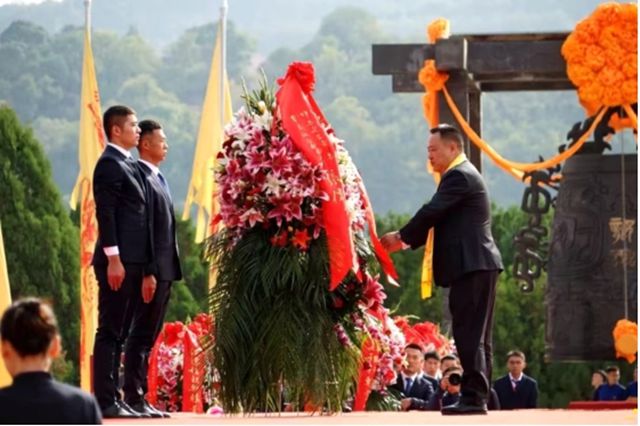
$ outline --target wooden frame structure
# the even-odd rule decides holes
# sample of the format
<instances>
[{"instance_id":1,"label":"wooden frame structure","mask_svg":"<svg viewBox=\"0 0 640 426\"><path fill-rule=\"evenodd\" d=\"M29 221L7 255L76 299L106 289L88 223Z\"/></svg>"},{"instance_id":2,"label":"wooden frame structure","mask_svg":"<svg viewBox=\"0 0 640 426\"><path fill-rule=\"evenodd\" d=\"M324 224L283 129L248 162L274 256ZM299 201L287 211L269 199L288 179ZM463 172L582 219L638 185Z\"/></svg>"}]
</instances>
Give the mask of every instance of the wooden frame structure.
<instances>
[{"instance_id":1,"label":"wooden frame structure","mask_svg":"<svg viewBox=\"0 0 640 426\"><path fill-rule=\"evenodd\" d=\"M482 118L481 103L481 92L510 91L539 91L576 90L566 75L566 63L561 54L561 47L569 33L524 33L512 34L459 35L439 40L434 44L373 44L372 49L372 70L374 75L391 75L393 92L402 93L425 92L418 80L418 73L426 60L433 59L437 69L451 75L445 85L463 115L474 130L480 135ZM440 121L455 124L456 120L451 113L445 99L439 96ZM481 151L466 140L466 151L473 164L481 171Z\"/></svg>"}]
</instances>

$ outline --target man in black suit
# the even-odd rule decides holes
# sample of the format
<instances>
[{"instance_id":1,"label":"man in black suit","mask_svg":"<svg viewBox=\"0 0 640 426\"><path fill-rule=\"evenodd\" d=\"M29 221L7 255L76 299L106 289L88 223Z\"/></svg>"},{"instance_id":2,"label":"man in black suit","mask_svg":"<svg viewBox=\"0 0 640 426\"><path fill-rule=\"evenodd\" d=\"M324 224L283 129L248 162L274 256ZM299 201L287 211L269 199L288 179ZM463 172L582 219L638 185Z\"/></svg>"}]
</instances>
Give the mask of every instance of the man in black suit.
<instances>
[{"instance_id":1,"label":"man in black suit","mask_svg":"<svg viewBox=\"0 0 640 426\"><path fill-rule=\"evenodd\" d=\"M104 417L142 417L121 400L117 382L120 354L130 328L133 295L140 294L143 284L150 285L155 281L151 261L150 223L148 217L145 184L137 165L128 150L138 145L140 131L134 110L124 106L113 106L104 113L103 122L108 143L94 170L93 186L98 226L98 238L94 253L93 264L99 286L99 298L98 302L99 316L93 356L93 381L94 391Z\"/></svg>"},{"instance_id":2,"label":"man in black suit","mask_svg":"<svg viewBox=\"0 0 640 426\"><path fill-rule=\"evenodd\" d=\"M452 330L463 371L461 398L458 404L443 408L442 414L485 414L490 385L492 354L492 327L496 285L499 273L503 268L500 254L494 242L491 232L490 200L486 186L479 172L464 156L462 135L455 127L443 124L431 129L428 145L429 160L434 170L441 174L441 181L431 201L424 205L400 231L387 233L381 240L387 251L393 252L408 247L415 249L425 244L429 229L434 227L433 274L436 285L450 288L449 304L452 317Z\"/></svg>"},{"instance_id":3,"label":"man in black suit","mask_svg":"<svg viewBox=\"0 0 640 426\"><path fill-rule=\"evenodd\" d=\"M433 386L434 390L439 388L440 370L440 358L439 354L435 351L430 351L424 354L423 371L425 377Z\"/></svg>"},{"instance_id":4,"label":"man in black suit","mask_svg":"<svg viewBox=\"0 0 640 426\"><path fill-rule=\"evenodd\" d=\"M74 387L57 382L49 373L53 359L60 355L61 341L55 316L49 306L34 297L15 301L3 314L0 325L0 334L3 360L8 372L13 377L13 382L10 386L0 389L0 424L101 424L102 420L99 407L93 396Z\"/></svg>"},{"instance_id":5,"label":"man in black suit","mask_svg":"<svg viewBox=\"0 0 640 426\"><path fill-rule=\"evenodd\" d=\"M125 355L124 400L127 404L139 412L147 413L154 417L168 417L168 414L159 412L144 399L147 391L147 371L150 351L161 330L170 295L171 283L182 278L177 241L174 209L168 183L160 171L159 166L166 158L168 147L164 131L158 122L151 120L143 120L139 125L141 132L138 146L139 156L138 164L145 179L151 226L152 252L156 282L143 283L142 293L135 295L136 305L131 332L126 344Z\"/></svg>"},{"instance_id":6,"label":"man in black suit","mask_svg":"<svg viewBox=\"0 0 640 426\"><path fill-rule=\"evenodd\" d=\"M537 408L538 388L536 381L522 372L526 367L526 359L524 353L514 349L507 354L507 367L509 371L507 375L496 380L493 387L497 394L500 402L501 409L506 410L532 408Z\"/></svg>"},{"instance_id":7,"label":"man in black suit","mask_svg":"<svg viewBox=\"0 0 640 426\"><path fill-rule=\"evenodd\" d=\"M421 407L426 406L429 399L434 392L434 389L429 381L427 380L422 372L423 355L423 351L420 345L412 343L405 347L405 364L401 372L398 374L396 382L390 387L400 392L403 397L401 400L401 409L404 411L415 409L422 409Z\"/></svg>"}]
</instances>

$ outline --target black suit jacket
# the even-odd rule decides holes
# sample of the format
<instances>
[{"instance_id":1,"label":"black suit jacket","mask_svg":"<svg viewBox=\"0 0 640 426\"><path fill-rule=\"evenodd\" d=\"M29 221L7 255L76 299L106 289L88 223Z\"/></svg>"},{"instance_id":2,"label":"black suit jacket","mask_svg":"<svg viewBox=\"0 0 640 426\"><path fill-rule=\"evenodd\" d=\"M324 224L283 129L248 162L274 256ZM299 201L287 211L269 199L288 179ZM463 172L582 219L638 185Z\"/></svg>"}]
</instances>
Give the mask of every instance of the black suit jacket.
<instances>
[{"instance_id":1,"label":"black suit jacket","mask_svg":"<svg viewBox=\"0 0 640 426\"><path fill-rule=\"evenodd\" d=\"M493 387L497 394L500 402L501 409L509 410L512 409L537 408L538 389L537 382L530 377L523 374L521 379L514 390L511 383L509 374L496 380Z\"/></svg>"},{"instance_id":2,"label":"black suit jacket","mask_svg":"<svg viewBox=\"0 0 640 426\"><path fill-rule=\"evenodd\" d=\"M0 390L0 424L102 424L102 419L100 410L96 401L91 395L71 386L54 381L49 373L41 372L19 374L14 379L13 384Z\"/></svg>"},{"instance_id":3,"label":"black suit jacket","mask_svg":"<svg viewBox=\"0 0 640 426\"><path fill-rule=\"evenodd\" d=\"M433 198L419 210L409 222L400 230L401 240L415 249L425 244L429 228L434 227L433 272L436 285L446 287L466 273L484 270L503 270L502 260L491 233L491 219L489 195L485 184L479 172L469 161L465 161L444 174Z\"/></svg>"},{"instance_id":4,"label":"black suit jacket","mask_svg":"<svg viewBox=\"0 0 640 426\"><path fill-rule=\"evenodd\" d=\"M150 168L142 162L137 162L145 179L151 225L152 256L153 260L152 268L158 281L176 281L182 279L182 272L179 257L179 250L177 242L176 223L174 209L170 194L164 189L157 176L155 176Z\"/></svg>"},{"instance_id":5,"label":"black suit jacket","mask_svg":"<svg viewBox=\"0 0 640 426\"><path fill-rule=\"evenodd\" d=\"M435 378L427 376L428 375L424 374L423 377L430 382L434 390L434 391L440 388L439 384L439 380Z\"/></svg>"},{"instance_id":6,"label":"black suit jacket","mask_svg":"<svg viewBox=\"0 0 640 426\"><path fill-rule=\"evenodd\" d=\"M112 246L118 246L122 263L148 264L150 260L150 224L148 220L145 193L145 185L135 160L131 159L127 160L123 154L111 146L107 146L96 165L93 177L93 187L99 233L94 253L93 264L103 266L109 262L102 248Z\"/></svg>"},{"instance_id":7,"label":"black suit jacket","mask_svg":"<svg viewBox=\"0 0 640 426\"><path fill-rule=\"evenodd\" d=\"M433 395L435 391L431 384L423 374L419 375L413 383L409 391L410 392L405 392L404 386L405 386L404 380L402 374L398 374L396 382L392 385L390 387L397 390L402 394L404 398L412 398L410 409L425 409L431 396Z\"/></svg>"}]
</instances>

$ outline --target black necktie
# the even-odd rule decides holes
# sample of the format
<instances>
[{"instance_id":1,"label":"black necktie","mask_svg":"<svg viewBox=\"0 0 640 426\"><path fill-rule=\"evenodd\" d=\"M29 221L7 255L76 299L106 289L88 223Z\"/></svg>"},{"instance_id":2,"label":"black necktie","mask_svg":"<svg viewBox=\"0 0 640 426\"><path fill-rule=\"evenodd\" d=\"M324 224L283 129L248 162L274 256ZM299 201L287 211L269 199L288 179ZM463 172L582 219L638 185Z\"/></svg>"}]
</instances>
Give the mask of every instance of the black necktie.
<instances>
[{"instance_id":1,"label":"black necktie","mask_svg":"<svg viewBox=\"0 0 640 426\"><path fill-rule=\"evenodd\" d=\"M170 199L171 197L171 193L167 182L162 174L163 173L158 172L158 176L157 174L159 180L166 192L169 197Z\"/></svg>"},{"instance_id":2,"label":"black necktie","mask_svg":"<svg viewBox=\"0 0 640 426\"><path fill-rule=\"evenodd\" d=\"M407 395L409 393L412 386L413 382L412 378L408 377L406 378L405 379L405 395Z\"/></svg>"}]
</instances>

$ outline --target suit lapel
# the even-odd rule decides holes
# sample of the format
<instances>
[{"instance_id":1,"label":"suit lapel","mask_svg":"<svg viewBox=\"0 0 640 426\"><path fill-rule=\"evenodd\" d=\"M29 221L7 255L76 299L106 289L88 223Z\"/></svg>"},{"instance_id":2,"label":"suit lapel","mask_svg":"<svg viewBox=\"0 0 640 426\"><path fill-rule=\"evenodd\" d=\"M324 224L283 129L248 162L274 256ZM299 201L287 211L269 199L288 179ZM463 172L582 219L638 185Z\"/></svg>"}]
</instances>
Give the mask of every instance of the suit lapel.
<instances>
[{"instance_id":1,"label":"suit lapel","mask_svg":"<svg viewBox=\"0 0 640 426\"><path fill-rule=\"evenodd\" d=\"M118 159L124 163L124 167L128 172L129 175L133 178L132 181L138 192L141 198L146 201L146 191L143 179L135 161L132 157L127 157L121 152L109 145L107 145L105 152L108 152L109 155L114 157Z\"/></svg>"},{"instance_id":2,"label":"suit lapel","mask_svg":"<svg viewBox=\"0 0 640 426\"><path fill-rule=\"evenodd\" d=\"M170 196L166 191L161 183L159 179L147 165L139 161L138 160L138 164L145 170L144 177L149 180L150 185L152 185L156 192L160 193L163 198L168 206L170 211L173 216L174 213L172 200Z\"/></svg>"},{"instance_id":3,"label":"suit lapel","mask_svg":"<svg viewBox=\"0 0 640 426\"><path fill-rule=\"evenodd\" d=\"M137 162L132 158L125 160L125 162L130 167L131 173L133 173L134 178L137 183L137 187L139 191L142 198L146 200L146 186L144 182L144 178L140 170L137 165Z\"/></svg>"}]
</instances>

